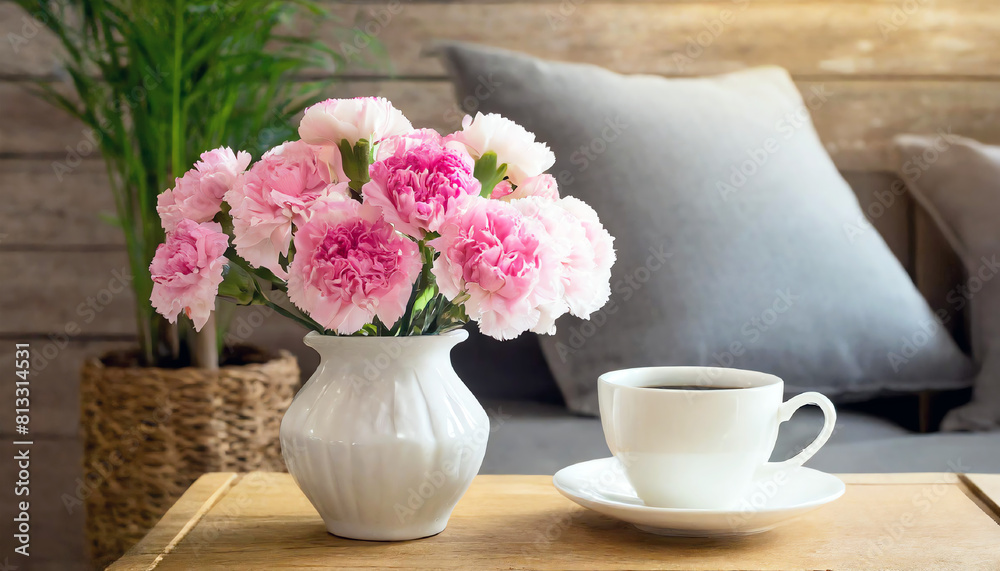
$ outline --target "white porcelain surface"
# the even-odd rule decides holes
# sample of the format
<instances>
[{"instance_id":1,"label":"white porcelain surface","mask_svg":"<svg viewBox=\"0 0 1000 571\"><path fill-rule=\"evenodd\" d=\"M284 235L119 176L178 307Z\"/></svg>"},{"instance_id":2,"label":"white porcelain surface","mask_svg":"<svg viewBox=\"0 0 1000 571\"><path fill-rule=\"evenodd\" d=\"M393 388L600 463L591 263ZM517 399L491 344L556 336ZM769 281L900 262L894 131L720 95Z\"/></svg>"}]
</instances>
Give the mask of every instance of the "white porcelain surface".
<instances>
[{"instance_id":1,"label":"white porcelain surface","mask_svg":"<svg viewBox=\"0 0 1000 571\"><path fill-rule=\"evenodd\" d=\"M733 508L720 510L648 507L636 494L617 459L605 458L572 465L557 472L553 479L555 487L565 496L580 505L606 515L631 523L641 530L662 535L697 537L713 537L750 535L770 530L838 498L845 492L845 484L834 476L804 467L789 469L786 478L772 478L756 482L747 495L741 498Z\"/></svg>"},{"instance_id":2,"label":"white porcelain surface","mask_svg":"<svg viewBox=\"0 0 1000 571\"><path fill-rule=\"evenodd\" d=\"M602 424L609 449L620 461L633 488L647 505L664 507L730 509L749 493L753 482L799 467L824 445L833 431L837 415L833 405L824 395L812 392L799 394L783 404L783 383L780 378L767 374L736 369L696 367L653 367L613 371L599 377L599 401ZM767 462L775 445L779 424L789 419L796 409L807 404L817 404L825 414L825 425L816 440L794 458L778 463ZM725 390L662 390L650 386L731 387Z\"/></svg>"},{"instance_id":3,"label":"white porcelain surface","mask_svg":"<svg viewBox=\"0 0 1000 571\"><path fill-rule=\"evenodd\" d=\"M283 456L289 472L323 518L329 532L347 538L371 540L408 540L439 534L447 524L450 514L481 466L489 434L489 421L486 412L454 372L450 359L451 348L468 337L467 331L460 330L437 336L391 338L339 337L308 333L304 342L322 355L318 369L296 396L281 423L280 434Z\"/></svg>"}]
</instances>

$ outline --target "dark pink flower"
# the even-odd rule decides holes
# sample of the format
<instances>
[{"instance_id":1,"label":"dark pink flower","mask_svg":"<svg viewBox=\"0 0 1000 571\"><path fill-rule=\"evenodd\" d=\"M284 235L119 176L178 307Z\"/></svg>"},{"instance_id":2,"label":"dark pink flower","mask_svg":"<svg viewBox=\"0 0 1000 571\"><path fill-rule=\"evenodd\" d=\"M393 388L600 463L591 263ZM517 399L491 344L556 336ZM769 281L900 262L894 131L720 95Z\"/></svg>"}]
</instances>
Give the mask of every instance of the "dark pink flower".
<instances>
[{"instance_id":1,"label":"dark pink flower","mask_svg":"<svg viewBox=\"0 0 1000 571\"><path fill-rule=\"evenodd\" d=\"M425 232L437 232L446 217L463 206L468 199L479 194L482 186L473 175L475 166L471 157L463 150L441 146L440 139L411 137L394 141L394 153L370 166L370 181L363 186L364 201L381 209L386 219L400 231L415 238L422 238Z\"/></svg>"}]
</instances>

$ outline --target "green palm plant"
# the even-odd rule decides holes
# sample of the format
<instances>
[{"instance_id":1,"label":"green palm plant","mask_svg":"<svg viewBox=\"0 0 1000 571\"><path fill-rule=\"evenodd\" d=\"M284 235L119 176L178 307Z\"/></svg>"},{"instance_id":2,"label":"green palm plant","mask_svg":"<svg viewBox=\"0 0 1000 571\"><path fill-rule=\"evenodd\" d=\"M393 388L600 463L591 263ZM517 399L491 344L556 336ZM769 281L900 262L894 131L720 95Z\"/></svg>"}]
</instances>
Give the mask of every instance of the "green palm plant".
<instances>
[{"instance_id":1,"label":"green palm plant","mask_svg":"<svg viewBox=\"0 0 1000 571\"><path fill-rule=\"evenodd\" d=\"M305 81L303 76L327 77L344 62L337 52L293 29L306 15L313 26L330 15L310 0L15 0L57 36L65 53L63 65L73 92L67 95L61 83L37 82L38 94L82 121L93 133L106 163L117 211L113 221L124 232L136 303L136 315L142 363L147 366L184 363L178 356L196 352L180 350L183 339L191 342L193 332L184 327L181 335L153 311L149 302L152 282L147 268L163 235L155 208L158 194L191 167L201 152L224 145L250 151L255 157L295 132L289 119L315 98L331 79ZM212 359L218 360L217 341L212 339Z\"/></svg>"}]
</instances>

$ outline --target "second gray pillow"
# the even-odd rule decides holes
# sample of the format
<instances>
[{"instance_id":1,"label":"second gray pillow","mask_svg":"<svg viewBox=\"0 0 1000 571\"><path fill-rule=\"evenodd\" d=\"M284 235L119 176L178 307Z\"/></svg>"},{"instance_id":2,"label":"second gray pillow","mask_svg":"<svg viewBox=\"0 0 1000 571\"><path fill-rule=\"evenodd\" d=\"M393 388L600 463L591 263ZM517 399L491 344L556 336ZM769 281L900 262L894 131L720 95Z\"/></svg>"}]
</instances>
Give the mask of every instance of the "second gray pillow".
<instances>
[{"instance_id":1,"label":"second gray pillow","mask_svg":"<svg viewBox=\"0 0 1000 571\"><path fill-rule=\"evenodd\" d=\"M899 136L894 142L899 154L900 172L912 194L933 217L962 260L966 271L966 280L951 289L945 300L957 310L970 308L973 355L981 367L975 382L973 402L949 412L942 423L942 430L1000 430L1000 280L994 279L1000 271L1000 226L1000 147L981 144L969 139L943 134L935 136Z\"/></svg>"}]
</instances>

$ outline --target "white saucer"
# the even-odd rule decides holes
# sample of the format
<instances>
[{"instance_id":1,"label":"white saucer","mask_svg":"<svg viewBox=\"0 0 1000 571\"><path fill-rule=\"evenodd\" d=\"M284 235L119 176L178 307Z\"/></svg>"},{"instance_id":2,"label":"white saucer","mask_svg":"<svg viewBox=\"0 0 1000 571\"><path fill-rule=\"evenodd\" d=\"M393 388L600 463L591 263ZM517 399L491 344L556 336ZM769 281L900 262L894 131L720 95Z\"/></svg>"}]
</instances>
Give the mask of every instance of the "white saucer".
<instances>
[{"instance_id":1,"label":"white saucer","mask_svg":"<svg viewBox=\"0 0 1000 571\"><path fill-rule=\"evenodd\" d=\"M761 485L735 509L723 510L662 508L648 507L639 499L625 476L619 461L613 457L579 463L560 470L553 478L554 485L563 495L580 505L606 515L631 523L641 530L660 535L699 537L743 536L767 531L839 498L845 491L845 484L835 476L807 468L796 468L778 485Z\"/></svg>"}]
</instances>

